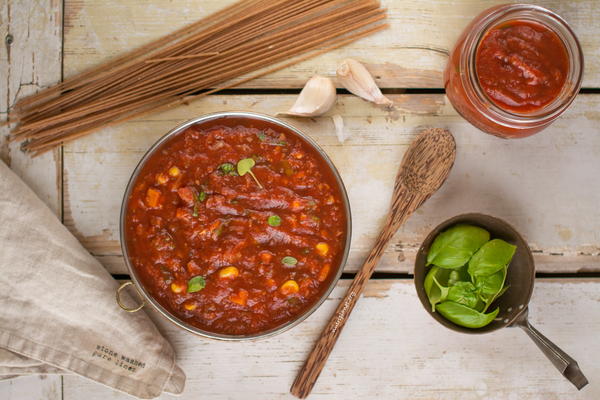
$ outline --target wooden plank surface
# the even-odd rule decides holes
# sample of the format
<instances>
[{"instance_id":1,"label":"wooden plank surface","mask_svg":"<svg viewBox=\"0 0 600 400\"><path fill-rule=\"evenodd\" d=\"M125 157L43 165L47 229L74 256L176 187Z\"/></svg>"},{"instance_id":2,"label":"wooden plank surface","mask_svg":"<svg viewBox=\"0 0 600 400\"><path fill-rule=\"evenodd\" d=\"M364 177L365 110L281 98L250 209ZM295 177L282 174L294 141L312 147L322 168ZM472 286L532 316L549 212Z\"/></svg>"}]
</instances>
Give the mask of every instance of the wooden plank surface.
<instances>
[{"instance_id":1,"label":"wooden plank surface","mask_svg":"<svg viewBox=\"0 0 600 400\"><path fill-rule=\"evenodd\" d=\"M426 313L415 294L412 280L381 280L370 282L364 297L359 302L309 399L455 399L584 400L600 399L600 365L597 361L600 349L597 333L600 329L600 280L586 281L538 281L531 303L531 323L578 361L591 383L580 392L564 379L521 330L509 328L486 335L467 335L451 331L440 325ZM153 314L161 329L175 348L180 365L189 376L182 397L161 396L165 399L293 399L288 390L308 351L349 284L344 281L318 311L297 327L273 338L252 343L232 343L207 340L189 334ZM127 399L127 397L78 377L64 376L64 400Z\"/></svg>"},{"instance_id":2,"label":"wooden plank surface","mask_svg":"<svg viewBox=\"0 0 600 400\"><path fill-rule=\"evenodd\" d=\"M6 120L9 107L18 99L59 81L61 77L62 61L62 0L0 0L0 74L0 121ZM19 151L19 144L7 144L8 126L0 126L0 158L22 177L43 201L60 217L62 211L61 190L62 169L60 150L51 152L34 160ZM0 381L0 398L4 400L62 400L62 376L30 376L6 381Z\"/></svg>"},{"instance_id":3,"label":"wooden plank surface","mask_svg":"<svg viewBox=\"0 0 600 400\"><path fill-rule=\"evenodd\" d=\"M0 381L0 397L4 400L62 400L62 377L54 375L38 375L36 376L28 376L6 381Z\"/></svg>"},{"instance_id":4,"label":"wooden plank surface","mask_svg":"<svg viewBox=\"0 0 600 400\"><path fill-rule=\"evenodd\" d=\"M0 121L6 120L8 109L19 99L61 80L62 30L62 0L0 0L0 57ZM0 158L16 172L58 216L61 211L61 150L56 150L34 159L20 151L20 144L16 143L9 144L7 140L9 126L0 126Z\"/></svg>"},{"instance_id":5,"label":"wooden plank surface","mask_svg":"<svg viewBox=\"0 0 600 400\"><path fill-rule=\"evenodd\" d=\"M600 137L597 127L600 121L600 95L580 95L567 113L545 132L526 139L506 141L481 133L457 115L444 95L391 95L399 109L393 112L384 111L353 96L339 96L336 108L322 118L289 120L322 145L337 166L348 189L353 216L353 243L347 271L356 271L373 242L387 210L396 171L405 149L420 128L432 126L446 127L454 132L458 145L457 162L446 184L400 231L387 251L379 271L411 272L415 252L426 234L436 225L445 219L464 212L483 212L503 218L513 224L527 237L536 253L538 271L550 272L600 271L600 211L598 207L600 180ZM205 113L228 110L248 110L269 113L287 109L294 101L295 95L227 95L210 97L176 109L112 127L66 146L64 156L64 205L65 223L92 253L98 256L112 273L125 273L118 240L118 216L125 185L137 162L153 142L182 121ZM350 137L343 146L337 141L330 114L342 114Z\"/></svg>"},{"instance_id":6,"label":"wooden plank surface","mask_svg":"<svg viewBox=\"0 0 600 400\"><path fill-rule=\"evenodd\" d=\"M382 87L398 87L425 88L443 86L441 74L447 60L446 53L450 50L459 34L472 18L487 7L508 2L504 0L425 0L381 1L389 10L390 29L359 41L344 48L329 53L243 85L247 87L276 88L302 87L307 78L314 74L334 75L336 67L343 58L352 57L365 61ZM67 76L170 32L175 29L197 20L237 0L182 0L175 2L160 0L116 0L109 2L93 0L65 0L65 72ZM600 34L600 8L597 0L539 0L532 2L549 8L557 12L569 22L580 39L585 55L584 87L600 87L600 49L597 38Z\"/></svg>"},{"instance_id":7,"label":"wooden plank surface","mask_svg":"<svg viewBox=\"0 0 600 400\"><path fill-rule=\"evenodd\" d=\"M523 232L534 248L538 272L600 272L599 194L600 148L600 94L580 95L572 108L548 132L520 141L502 141L482 134L456 115L443 95L393 95L399 110L388 113L350 96L340 96L336 108L324 118L290 121L314 137L334 160L347 184L354 214L353 246L347 271L356 270L373 240L391 195L391 181L407 145L421 127L440 126L453 130L459 145L458 163L445 187L398 234L386 254L379 271L411 272L415 250L426 233L441 220L464 211L483 211L506 219ZM335 350L311 398L510 399L599 399L600 395L597 333L600 329L600 279L539 280L531 304L532 323L577 360L592 383L579 393L559 375L524 333L512 328L484 336L469 336L447 331L424 313L409 280L373 280ZM159 137L181 121L209 112L227 110L251 110L270 114L288 108L296 97L285 95L248 95L240 96L214 96L191 105L116 126L66 146L64 154L64 222L113 274L125 272L118 244L118 213L124 186L139 157ZM297 88L315 73L333 76L337 64L346 56L365 61L383 88L439 88L448 50L464 26L481 10L504 0L385 0L392 29L245 85L250 88ZM289 399L288 388L317 336L349 283L342 280L326 303L304 323L279 337L253 343L220 343L190 336L149 312L175 348L189 381L183 398ZM236 0L112 0L65 0L64 69L66 77L200 18ZM17 98L61 80L62 0L0 0L0 109L0 121ZM62 154L60 150L33 160L19 152L17 145L6 145L7 127L0 127L0 157L11 165L58 215L62 210ZM81 399L130 398L79 377L25 377L0 383L0 399ZM584 87L600 87L600 3L593 0L548 0L532 2L555 10L571 23L582 43L586 59ZM330 115L342 114L350 137L342 147L336 140Z\"/></svg>"}]
</instances>

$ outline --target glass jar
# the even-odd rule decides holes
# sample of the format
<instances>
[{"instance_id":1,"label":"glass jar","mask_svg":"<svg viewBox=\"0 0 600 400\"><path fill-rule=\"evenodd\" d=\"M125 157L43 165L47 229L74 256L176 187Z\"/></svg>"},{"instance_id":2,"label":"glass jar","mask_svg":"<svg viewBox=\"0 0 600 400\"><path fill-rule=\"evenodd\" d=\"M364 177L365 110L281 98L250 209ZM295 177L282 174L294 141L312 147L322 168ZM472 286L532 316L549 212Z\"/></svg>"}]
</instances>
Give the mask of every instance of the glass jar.
<instances>
[{"instance_id":1,"label":"glass jar","mask_svg":"<svg viewBox=\"0 0 600 400\"><path fill-rule=\"evenodd\" d=\"M573 101L581 86L583 71L583 54L577 38L566 22L558 15L542 7L525 4L510 4L489 8L477 16L463 31L450 55L444 74L444 82L447 96L458 113L476 127L485 132L504 138L519 138L529 136L545 128L563 113ZM509 21L529 21L540 24L555 33L564 45L568 58L569 67L564 84L554 100L534 111L526 113L519 113L503 109L488 98L481 86L477 75L476 58L479 43L489 30Z\"/></svg>"}]
</instances>

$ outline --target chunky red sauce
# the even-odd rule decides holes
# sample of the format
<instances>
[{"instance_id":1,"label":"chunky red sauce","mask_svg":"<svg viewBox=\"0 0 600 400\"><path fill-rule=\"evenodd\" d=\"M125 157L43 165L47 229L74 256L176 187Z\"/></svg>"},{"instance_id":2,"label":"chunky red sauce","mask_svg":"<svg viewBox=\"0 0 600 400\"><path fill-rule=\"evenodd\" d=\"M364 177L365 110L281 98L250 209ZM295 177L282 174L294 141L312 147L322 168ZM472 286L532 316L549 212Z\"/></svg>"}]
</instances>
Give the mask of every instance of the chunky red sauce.
<instances>
[{"instance_id":1,"label":"chunky red sauce","mask_svg":"<svg viewBox=\"0 0 600 400\"><path fill-rule=\"evenodd\" d=\"M504 110L517 113L531 113L552 102L559 94L566 81L569 69L569 59L566 48L558 35L544 25L535 22L523 20L512 20L501 24L489 30L479 44L476 56L476 71L482 89L493 102Z\"/></svg>"},{"instance_id":2,"label":"chunky red sauce","mask_svg":"<svg viewBox=\"0 0 600 400\"><path fill-rule=\"evenodd\" d=\"M315 303L329 286L340 265L346 241L346 214L339 185L326 162L308 144L291 132L265 122L241 120L224 126L202 127L194 126L171 139L149 158L135 182L128 202L125 225L129 258L143 285L160 304L177 317L203 330L222 334L239 335L262 332L281 325L297 316ZM243 177L237 173L238 161L251 158L255 165Z\"/></svg>"}]
</instances>

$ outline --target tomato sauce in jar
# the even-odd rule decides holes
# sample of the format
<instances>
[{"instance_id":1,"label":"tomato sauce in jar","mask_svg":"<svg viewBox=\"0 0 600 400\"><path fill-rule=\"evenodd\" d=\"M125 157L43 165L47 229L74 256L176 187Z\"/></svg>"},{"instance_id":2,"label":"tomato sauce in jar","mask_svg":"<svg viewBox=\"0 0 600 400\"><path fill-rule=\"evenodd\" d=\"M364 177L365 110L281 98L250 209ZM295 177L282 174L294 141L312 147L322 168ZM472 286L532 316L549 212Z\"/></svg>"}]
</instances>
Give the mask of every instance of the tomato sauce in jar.
<instances>
[{"instance_id":1,"label":"tomato sauce in jar","mask_svg":"<svg viewBox=\"0 0 600 400\"><path fill-rule=\"evenodd\" d=\"M239 123L206 127L193 125L162 144L146 161L132 185L127 203L124 225L128 258L145 290L167 310L181 320L204 331L227 335L250 335L276 328L300 315L318 301L331 284L341 266L348 238L345 196L331 168L319 153L301 138L291 132L259 120L245 121Z\"/></svg>"},{"instance_id":2,"label":"tomato sauce in jar","mask_svg":"<svg viewBox=\"0 0 600 400\"><path fill-rule=\"evenodd\" d=\"M545 106L557 98L566 80L569 69L569 62L566 48L556 33L543 25L532 21L522 20L513 20L504 22L488 31L481 40L477 50L475 65L478 79L485 94L497 105L504 110L516 113L530 113Z\"/></svg>"},{"instance_id":3,"label":"tomato sauce in jar","mask_svg":"<svg viewBox=\"0 0 600 400\"><path fill-rule=\"evenodd\" d=\"M551 11L539 6L526 4L509 4L489 8L474 18L461 34L449 56L449 60L444 73L444 84L447 96L457 112L474 126L485 132L504 138L521 138L537 133L551 124L570 106L580 89L583 75L583 56L581 47L573 31L561 17Z\"/></svg>"}]
</instances>

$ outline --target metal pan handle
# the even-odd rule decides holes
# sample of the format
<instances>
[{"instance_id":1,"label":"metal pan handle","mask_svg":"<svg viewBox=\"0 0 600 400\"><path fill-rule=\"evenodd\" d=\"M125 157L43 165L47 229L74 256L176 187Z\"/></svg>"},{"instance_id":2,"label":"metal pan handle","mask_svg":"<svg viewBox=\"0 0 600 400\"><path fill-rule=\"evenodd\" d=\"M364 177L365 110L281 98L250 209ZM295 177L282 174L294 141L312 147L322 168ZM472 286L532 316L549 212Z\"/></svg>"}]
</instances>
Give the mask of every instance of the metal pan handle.
<instances>
[{"instance_id":1,"label":"metal pan handle","mask_svg":"<svg viewBox=\"0 0 600 400\"><path fill-rule=\"evenodd\" d=\"M513 324L522 328L538 347L561 373L567 379L580 390L589 383L580 369L577 362L531 325L528 320L528 310L526 309Z\"/></svg>"},{"instance_id":2,"label":"metal pan handle","mask_svg":"<svg viewBox=\"0 0 600 400\"><path fill-rule=\"evenodd\" d=\"M120 308L127 312L133 313L138 311L142 309L146 304L145 300L139 292L132 281L126 281L120 285L116 292L116 301ZM126 287L132 285L134 285L135 290L141 302L139 306L131 308L126 306L123 302L121 298L121 293Z\"/></svg>"}]
</instances>

